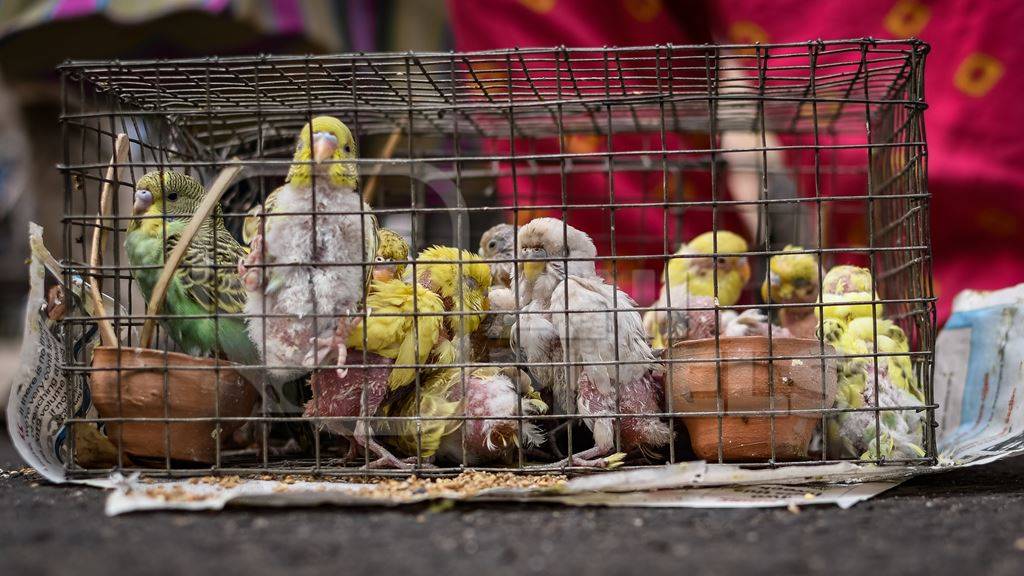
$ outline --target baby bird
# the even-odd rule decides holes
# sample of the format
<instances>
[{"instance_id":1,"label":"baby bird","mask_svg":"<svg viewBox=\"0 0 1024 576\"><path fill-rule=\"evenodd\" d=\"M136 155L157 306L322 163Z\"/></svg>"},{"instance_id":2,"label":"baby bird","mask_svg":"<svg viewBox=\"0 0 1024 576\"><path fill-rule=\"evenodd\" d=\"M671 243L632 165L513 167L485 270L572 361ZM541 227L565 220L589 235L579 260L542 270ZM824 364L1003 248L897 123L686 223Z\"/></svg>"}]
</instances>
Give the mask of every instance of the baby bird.
<instances>
[{"instance_id":1,"label":"baby bird","mask_svg":"<svg viewBox=\"0 0 1024 576\"><path fill-rule=\"evenodd\" d=\"M406 266L405 262L409 260L409 246L405 239L397 233L387 228L379 228L378 233L378 240L377 253L372 271L372 279L381 282L386 282L403 276Z\"/></svg>"},{"instance_id":2,"label":"baby bird","mask_svg":"<svg viewBox=\"0 0 1024 576\"><path fill-rule=\"evenodd\" d=\"M818 261L814 254L803 253L774 255L769 262L769 276L762 284L761 291L762 299L773 304L805 304L817 302L820 294ZM814 307L787 307L779 308L778 319L781 324L797 337L812 338L816 333L818 325ZM782 251L787 252L803 252L803 247L788 245Z\"/></svg>"},{"instance_id":3,"label":"baby bird","mask_svg":"<svg viewBox=\"0 0 1024 576\"><path fill-rule=\"evenodd\" d=\"M465 446L465 465L476 465L495 462L512 463L517 447L531 448L544 443L544 437L537 425L528 421L522 423L522 444L520 438L519 414L525 417L547 413L547 406L535 392L529 391L520 396L512 379L499 368L483 367L475 369L466 369L452 368L437 371L426 379L419 393L418 410L415 394L410 393L388 411L388 415L407 417L453 417L449 420L438 419L389 421L390 441L404 454L418 454L430 464L436 460L462 465Z\"/></svg>"},{"instance_id":4,"label":"baby bird","mask_svg":"<svg viewBox=\"0 0 1024 576\"><path fill-rule=\"evenodd\" d=\"M513 282L515 246L515 229L511 224L502 223L489 228L481 237L478 254L486 260L505 260L507 261L489 263L492 273L491 288L510 288Z\"/></svg>"},{"instance_id":5,"label":"baby bird","mask_svg":"<svg viewBox=\"0 0 1024 576\"><path fill-rule=\"evenodd\" d=\"M364 364L361 358L366 357L365 365L342 374L326 371L318 372L313 379L314 398L306 407L306 415L335 418L325 421L328 430L351 439L349 458L356 456L359 448L366 447L378 457L369 467L409 468L415 464L415 459L400 460L372 437L379 432L363 419L353 426L341 419L376 415L383 405L409 394L418 374L424 378L430 373L425 364L449 364L457 360L457 350L451 340L476 329L480 321L476 314L445 316L445 312L464 310L469 312L486 310L485 291L490 283L489 269L474 255L462 250L461 275L458 262L460 252L452 248L434 247L421 253L416 260L416 272L419 282L413 282L412 265L404 272L404 279L372 282L366 299L367 317L350 335L347 344L353 358L348 364Z\"/></svg>"},{"instance_id":6,"label":"baby bird","mask_svg":"<svg viewBox=\"0 0 1024 576\"><path fill-rule=\"evenodd\" d=\"M821 290L822 294L822 302L826 305L823 309L824 317L837 319L847 323L854 318L874 315L880 318L883 312L882 305L871 303L879 299L876 291L872 291L873 282L871 272L866 268L849 265L840 265L830 268L824 278ZM815 307L815 313L820 312Z\"/></svg>"},{"instance_id":7,"label":"baby bird","mask_svg":"<svg viewBox=\"0 0 1024 576\"><path fill-rule=\"evenodd\" d=\"M893 322L872 315L870 300L871 274L867 269L841 265L830 270L823 284L823 301L842 303L826 310L822 320L823 338L845 357L837 361L838 379L837 408L850 409L923 406L924 396L911 363L908 340L902 329ZM878 411L878 427L874 410L842 412L829 419L827 429L830 454L837 458L886 459L923 457L924 412L911 409ZM880 316L881 304L876 309Z\"/></svg>"},{"instance_id":8,"label":"baby bird","mask_svg":"<svg viewBox=\"0 0 1024 576\"><path fill-rule=\"evenodd\" d=\"M241 364L255 365L259 362L256 350L248 336L244 319L238 317L244 310L246 297L234 264L246 254L246 249L235 240L224 226L221 209L217 205L212 216L205 221L189 245L181 264L172 278L161 313L166 316L159 321L171 338L188 354L201 357L220 356ZM178 243L183 232L206 192L200 183L188 176L177 172L165 171L145 174L136 185L133 209L134 218L129 225L125 245L125 250L135 278L144 296L148 300L167 257Z\"/></svg>"},{"instance_id":9,"label":"baby bird","mask_svg":"<svg viewBox=\"0 0 1024 576\"><path fill-rule=\"evenodd\" d=\"M415 382L418 370L415 366L430 362L449 363L453 354L445 333L443 312L445 308L441 298L426 288L397 279L386 282L373 282L366 299L367 317L350 335L347 343L352 352L346 356L348 364L363 365L341 373L331 370L317 372L312 379L313 399L305 406L306 417L327 417L323 424L332 433L350 438L349 460L357 456L361 447L368 449L378 457L369 467L409 468L413 463L401 461L372 437L373 428L369 422L360 419L353 427L352 422L339 419L373 416L388 398L407 393L407 387Z\"/></svg>"},{"instance_id":10,"label":"baby bird","mask_svg":"<svg viewBox=\"0 0 1024 576\"><path fill-rule=\"evenodd\" d=\"M680 256L687 255L692 257L670 259L667 265L658 299L644 316L644 328L651 339L653 348L666 348L676 341L696 339L714 334L714 300L716 284L719 306L731 306L737 303L750 276L750 268L746 256L717 256L717 254L738 254L748 251L748 245L743 238L729 231L705 232L681 247L676 254ZM670 307L671 311L656 309ZM710 333L707 332L710 318Z\"/></svg>"},{"instance_id":11,"label":"baby bird","mask_svg":"<svg viewBox=\"0 0 1024 576\"><path fill-rule=\"evenodd\" d=\"M299 132L292 165L285 184L272 194L272 201L265 206L263 227L252 237L251 252L239 261L239 271L248 294L246 311L250 316L248 333L261 352L273 378L287 379L323 363L333 356L337 365L345 365L346 341L359 317L350 315L359 311L370 274L362 265L376 255L377 225L357 192L358 176L355 164L348 162L357 158L355 139L345 124L333 117L321 116L314 119Z\"/></svg>"},{"instance_id":12,"label":"baby bird","mask_svg":"<svg viewBox=\"0 0 1024 576\"><path fill-rule=\"evenodd\" d=\"M622 449L627 452L637 450L646 455L667 445L672 440L668 426L657 417L643 415L661 412L663 391L654 378L662 370L645 338L640 316L631 297L606 283L595 271L596 250L592 240L583 232L554 218L537 218L522 227L519 236L521 261L516 274L527 314L521 314L511 335L541 385L552 389L557 410L562 414L579 413L594 436L594 447L572 455L564 462L575 466L612 467L621 463L624 454L610 455L615 448L614 418L601 416L619 412L636 416L622 418L619 433ZM552 367L534 363L554 363Z\"/></svg>"},{"instance_id":13,"label":"baby bird","mask_svg":"<svg viewBox=\"0 0 1024 576\"><path fill-rule=\"evenodd\" d=\"M488 354L483 358L498 362L512 360L508 343L511 327L515 320L516 298L513 288L515 263L515 228L509 224L502 223L494 226L486 231L481 237L479 253L485 260L496 260L488 263L492 274L492 281L488 297L491 312L487 317L481 330L486 338L486 347Z\"/></svg>"},{"instance_id":14,"label":"baby bird","mask_svg":"<svg viewBox=\"0 0 1024 576\"><path fill-rule=\"evenodd\" d=\"M440 297L445 305L445 311L451 313L445 317L446 335L454 346L453 350L463 362L480 359L482 352L480 343L474 342L472 338L486 317L489 305L487 296L491 286L491 270L477 255L467 251L445 246L432 246L420 252L416 259L415 267L409 266L405 272L405 282L413 282L414 267L417 283Z\"/></svg>"}]
</instances>

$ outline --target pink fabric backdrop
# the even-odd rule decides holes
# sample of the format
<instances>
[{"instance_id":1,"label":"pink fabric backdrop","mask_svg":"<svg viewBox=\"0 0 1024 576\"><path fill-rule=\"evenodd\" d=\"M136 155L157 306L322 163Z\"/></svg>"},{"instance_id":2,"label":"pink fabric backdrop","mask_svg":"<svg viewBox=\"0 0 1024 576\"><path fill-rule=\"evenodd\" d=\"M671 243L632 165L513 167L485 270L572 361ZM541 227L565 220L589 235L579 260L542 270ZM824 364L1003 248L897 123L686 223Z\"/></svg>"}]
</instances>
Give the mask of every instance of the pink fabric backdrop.
<instances>
[{"instance_id":1,"label":"pink fabric backdrop","mask_svg":"<svg viewBox=\"0 0 1024 576\"><path fill-rule=\"evenodd\" d=\"M799 42L819 38L922 38L932 45L926 71L929 186L934 196L932 214L935 277L941 321L946 318L952 297L964 288L993 289L1024 281L1024 143L1020 137L1024 122L1024 109L1015 98L1024 92L1024 56L1019 35L1024 28L1024 3L1013 0L970 1L966 0L818 0L713 0L706 2L670 2L659 0L506 0L502 1L448 0L458 50L540 46L618 46L717 41L750 42ZM624 211L616 216L618 253L660 253L664 239L650 230L662 230L661 214ZM661 181L628 174L615 177L616 199L661 197ZM558 179L551 182L518 182L519 204L560 202ZM606 201L608 184L602 177L576 176L570 186L571 201ZM569 221L597 234L607 230L608 214L584 214ZM653 297L652 281L625 285L642 304ZM708 196L708 181L686 180L687 198ZM844 230L841 219L834 233L849 243L863 237L863 229ZM691 217L681 235L687 239L711 225ZM505 202L511 202L511 181L498 185ZM632 264L656 272L661 266L652 262ZM630 141L619 138L614 145L628 149ZM863 191L838 189L836 193L855 194Z\"/></svg>"}]
</instances>

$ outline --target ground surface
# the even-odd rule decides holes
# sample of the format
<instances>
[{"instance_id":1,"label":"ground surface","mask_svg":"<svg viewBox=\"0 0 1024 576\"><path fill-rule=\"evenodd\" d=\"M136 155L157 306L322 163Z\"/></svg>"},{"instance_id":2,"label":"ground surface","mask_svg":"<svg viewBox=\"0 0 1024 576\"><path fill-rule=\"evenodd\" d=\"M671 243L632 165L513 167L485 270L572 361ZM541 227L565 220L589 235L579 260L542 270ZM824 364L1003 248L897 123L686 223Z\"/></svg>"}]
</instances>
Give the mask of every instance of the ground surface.
<instances>
[{"instance_id":1,"label":"ground surface","mask_svg":"<svg viewBox=\"0 0 1024 576\"><path fill-rule=\"evenodd\" d=\"M438 513L424 507L396 510L326 508L279 510L235 509L220 513L156 513L107 518L102 514L103 491L45 485L19 477L0 480L0 572L7 574L220 574L394 574L473 575L542 573L579 575L668 573L685 576L704 574L817 573L840 574L1024 575L1024 457L990 466L916 479L847 511L832 507L807 507L797 514L784 510L679 510L567 509L535 505L461 506ZM0 467L7 471L23 467L5 436L0 436Z\"/></svg>"}]
</instances>

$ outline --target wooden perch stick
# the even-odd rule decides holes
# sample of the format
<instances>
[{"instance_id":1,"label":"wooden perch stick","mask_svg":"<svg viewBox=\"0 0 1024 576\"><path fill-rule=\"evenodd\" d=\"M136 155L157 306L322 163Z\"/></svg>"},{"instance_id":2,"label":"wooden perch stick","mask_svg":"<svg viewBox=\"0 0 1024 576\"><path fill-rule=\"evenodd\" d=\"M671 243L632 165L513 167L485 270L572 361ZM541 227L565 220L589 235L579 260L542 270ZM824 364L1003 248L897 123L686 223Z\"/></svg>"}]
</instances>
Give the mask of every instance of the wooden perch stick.
<instances>
[{"instance_id":1,"label":"wooden perch stick","mask_svg":"<svg viewBox=\"0 0 1024 576\"><path fill-rule=\"evenodd\" d=\"M155 317L162 306L171 278L177 269L186 251L203 223L213 212L223 194L241 170L241 166L234 165L223 169L205 196L183 232L181 237L165 263L148 302L147 313L148 317L144 323L140 339L140 347L149 348L155 326Z\"/></svg>"},{"instance_id":2,"label":"wooden perch stick","mask_svg":"<svg viewBox=\"0 0 1024 576\"><path fill-rule=\"evenodd\" d=\"M383 166L379 164L374 169L374 171L363 190L363 201L372 207L375 198L377 183ZM396 128L390 135L382 151L381 159L390 159L393 155L401 136L402 132L402 128Z\"/></svg>"},{"instance_id":3,"label":"wooden perch stick","mask_svg":"<svg viewBox=\"0 0 1024 576\"><path fill-rule=\"evenodd\" d=\"M103 219L110 215L113 194L119 188L120 174L120 165L126 161L130 145L129 137L123 133L118 135L115 142L114 153L107 169L101 190L99 216L96 220L96 227L93 234L90 253L89 293L93 302L95 315L99 317L98 321L99 333L102 345L113 347L118 346L118 338L110 322L106 317L107 313L103 304L101 290L101 279L95 275L95 270L102 265L102 258L106 245L106 224Z\"/></svg>"}]
</instances>

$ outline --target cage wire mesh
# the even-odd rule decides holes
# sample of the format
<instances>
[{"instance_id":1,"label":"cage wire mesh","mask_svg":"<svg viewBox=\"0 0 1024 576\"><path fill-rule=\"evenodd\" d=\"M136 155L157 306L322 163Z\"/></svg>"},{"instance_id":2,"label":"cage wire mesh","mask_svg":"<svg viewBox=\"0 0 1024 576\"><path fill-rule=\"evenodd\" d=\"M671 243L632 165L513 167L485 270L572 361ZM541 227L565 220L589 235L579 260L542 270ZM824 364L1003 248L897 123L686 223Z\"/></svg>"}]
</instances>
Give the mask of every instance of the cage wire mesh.
<instances>
[{"instance_id":1,"label":"cage wire mesh","mask_svg":"<svg viewBox=\"0 0 1024 576\"><path fill-rule=\"evenodd\" d=\"M67 414L76 427L100 426L117 452L105 461L72 434L69 473L83 475L135 470L164 474L223 472L362 474L365 466L448 473L469 468L544 472L701 459L775 466L848 460L908 464L934 462L932 358L935 325L931 278L923 88L924 42L863 39L796 44L524 49L477 52L366 54L66 63L62 68L65 210L62 264L66 283L83 278L109 295L104 311L72 310L62 321L69 389L87 385L96 409ZM190 218L173 210L175 184L165 179L138 196L145 173L182 173L207 186L228 166L242 167L177 268L164 305L146 310L153 284ZM291 240L309 237L314 248L252 245L257 281L240 297L233 244L242 240L247 215L263 236L279 217ZM304 336L348 332L344 372L330 338L291 343L308 357L276 365L267 358L267 332L284 322L315 324ZM260 274L292 278L315 309L305 316L267 311L268 285ZM223 345L197 346L190 335L202 323L220 337L239 325L260 353L240 363ZM376 235L369 214L409 242L408 255L386 257L360 239ZM376 347L362 326L375 323L388 336L412 334L413 361L404 365L393 341ZM387 313L369 301L382 285L364 282L383 269L402 305ZM336 275L359 278L358 305L337 311L345 290L316 279ZM261 208L278 186L293 187L309 208ZM344 134L304 126L323 114L341 119L354 134L349 157ZM89 261L90 240L98 226L108 233L102 263ZM128 158L108 172L117 134L129 137ZM333 181L338 167L358 169L357 191ZM330 199L360 192L368 204L340 211ZM429 261L420 252L434 244L465 249ZM118 341L99 346L96 324L109 320ZM312 182L304 185L284 179L292 166L303 167ZM141 341L145 320L157 320L152 344ZM335 154L318 163L308 149L323 145ZM518 225L490 233L475 255L480 236L498 222ZM99 210L104 184L112 194L110 215ZM130 239L146 232L152 260ZM354 222L357 240L334 234ZM307 155L292 158L305 130ZM479 278L480 261L495 273Z\"/></svg>"}]
</instances>

